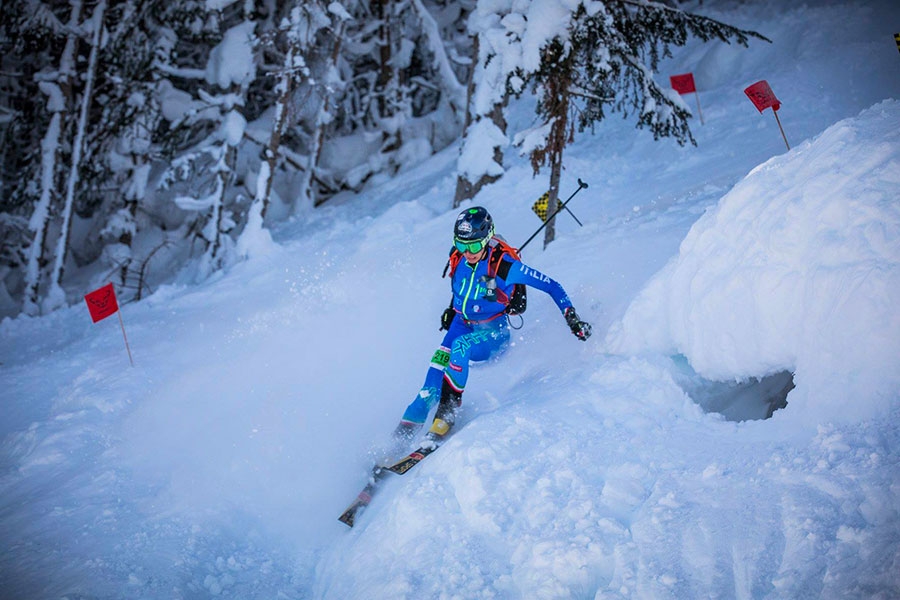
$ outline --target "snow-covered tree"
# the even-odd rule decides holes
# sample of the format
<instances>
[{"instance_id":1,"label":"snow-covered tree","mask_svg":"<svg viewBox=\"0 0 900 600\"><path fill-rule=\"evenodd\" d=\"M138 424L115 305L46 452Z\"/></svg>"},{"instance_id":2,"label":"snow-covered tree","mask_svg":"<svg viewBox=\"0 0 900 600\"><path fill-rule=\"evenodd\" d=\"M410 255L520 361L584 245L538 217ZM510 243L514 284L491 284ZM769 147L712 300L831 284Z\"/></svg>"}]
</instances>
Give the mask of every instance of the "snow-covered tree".
<instances>
[{"instance_id":1,"label":"snow-covered tree","mask_svg":"<svg viewBox=\"0 0 900 600\"><path fill-rule=\"evenodd\" d=\"M204 81L212 91L207 91L201 87L198 91L199 100L209 109L207 116L213 118L215 129L190 152L178 158L173 164L179 177L193 189L190 193L177 196L174 200L180 209L201 213L203 221L198 234L206 246L198 268L199 277L204 278L230 261L234 241L229 234L236 226L229 200L232 199L231 188L236 166L238 147L243 138L247 122L241 110L246 103L247 91L256 76L254 21L245 21L226 31L221 42L212 49L204 71Z\"/></svg>"},{"instance_id":2,"label":"snow-covered tree","mask_svg":"<svg viewBox=\"0 0 900 600\"><path fill-rule=\"evenodd\" d=\"M334 97L346 89L346 85L341 79L338 68L346 22L353 19L340 3L332 2L326 10L314 3L306 5L304 18L293 23L291 42L305 58L305 83L303 97L309 99L315 108L310 111L307 121L310 130L306 147L306 159L293 205L316 206L318 198L314 183L318 173L322 147L328 126L333 120L332 110Z\"/></svg>"},{"instance_id":3,"label":"snow-covered tree","mask_svg":"<svg viewBox=\"0 0 900 600\"><path fill-rule=\"evenodd\" d=\"M304 59L304 52L315 38L316 31L329 23L321 6L314 1L301 5L294 5L280 26L281 34L272 36L272 45L283 39L283 62L276 76L274 113L268 142L264 148L256 181L255 195L249 210L247 221L239 241L239 254L246 256L253 247L270 240L263 227L265 217L270 200L282 137L286 131L291 109L291 101L299 80L310 75Z\"/></svg>"},{"instance_id":4,"label":"snow-covered tree","mask_svg":"<svg viewBox=\"0 0 900 600\"><path fill-rule=\"evenodd\" d=\"M294 0L288 4L257 0L133 0L89 2L82 0L11 0L0 5L0 121L0 207L4 237L0 251L1 299L13 298L30 315L53 308L85 291L69 289L70 282L112 280L126 290L163 242L171 269L195 257L200 277L269 241L264 225L299 209L312 209L342 190L356 190L378 174L394 174L453 142L462 130L466 98L461 82L467 81L473 64L466 22L475 0ZM238 63L254 66L237 77Z\"/></svg>"},{"instance_id":5,"label":"snow-covered tree","mask_svg":"<svg viewBox=\"0 0 900 600\"><path fill-rule=\"evenodd\" d=\"M48 248L48 236L54 215L53 210L56 199L61 195L59 190L61 149L70 114L72 90L76 73L76 60L83 3L73 0L70 5L70 11L67 24L64 28L42 4L35 6L39 20L33 26L44 27L47 33L66 31L65 44L60 55L57 69L44 71L36 75L39 89L47 96L46 110L51 116L40 147L40 158L39 198L35 204L29 222L29 227L33 234L25 270L25 289L23 295L23 312L32 316L41 312L42 287L41 282L46 276L45 267L54 259Z\"/></svg>"},{"instance_id":6,"label":"snow-covered tree","mask_svg":"<svg viewBox=\"0 0 900 600\"><path fill-rule=\"evenodd\" d=\"M466 124L457 165L457 185L454 201L454 207L475 196L484 186L497 180L503 173L503 150L509 143L504 109L510 96L509 84L512 75L518 68L525 22L520 12L525 7L506 2L478 1L468 22L473 41L474 66L471 70L468 93Z\"/></svg>"},{"instance_id":7,"label":"snow-covered tree","mask_svg":"<svg viewBox=\"0 0 900 600\"><path fill-rule=\"evenodd\" d=\"M356 189L376 173L394 173L452 142L460 133L464 117L465 93L460 81L465 79L468 58L460 43L466 12L452 2L409 2L393 0L373 0L369 2L345 3L351 18L343 21L334 73L330 80L329 122L326 127L315 177L323 200L341 189Z\"/></svg>"},{"instance_id":8,"label":"snow-covered tree","mask_svg":"<svg viewBox=\"0 0 900 600\"><path fill-rule=\"evenodd\" d=\"M76 192L79 185L81 162L88 125L88 115L91 103L101 41L101 37L104 27L103 21L106 9L106 0L99 0L85 29L91 33L90 50L87 69L84 75L84 84L79 102L79 109L65 189L65 199L62 209L62 221L55 251L55 260L50 280L50 286L44 301L45 309L49 311L64 306L67 300L61 285L65 265L70 249L69 244Z\"/></svg>"},{"instance_id":9,"label":"snow-covered tree","mask_svg":"<svg viewBox=\"0 0 900 600\"><path fill-rule=\"evenodd\" d=\"M516 73L521 79L531 78L538 97L537 112L546 127L543 141L531 147L529 152L535 173L544 165L550 166L549 207L557 206L564 148L573 137L575 125L581 131L604 118L607 110L636 115L638 128L649 128L655 138L672 137L680 144L694 141L688 124L689 112L676 92L656 82L653 76L661 58L671 56L671 47L684 45L691 34L705 41L717 39L727 42L733 40L746 47L749 36L760 36L703 16L690 14L660 3L643 0L626 0L599 5L584 3L571 14L566 35L555 37L540 49L538 68L529 74L525 65ZM544 246L555 238L555 222L551 217L545 230Z\"/></svg>"},{"instance_id":10,"label":"snow-covered tree","mask_svg":"<svg viewBox=\"0 0 900 600\"><path fill-rule=\"evenodd\" d=\"M457 167L457 184L453 202L453 207L458 207L463 201L474 198L484 186L497 180L503 174L503 149L509 142L506 134L507 124L503 113L509 96L505 92L490 98L486 105L478 103L484 100L483 96L476 99L476 90L497 90L486 79L490 58L481 56L479 36L474 36L473 55L476 59L478 67L471 70L468 87L466 116L462 142Z\"/></svg>"},{"instance_id":11,"label":"snow-covered tree","mask_svg":"<svg viewBox=\"0 0 900 600\"><path fill-rule=\"evenodd\" d=\"M745 31L709 18L689 13L664 3L647 0L618 0L569 2L562 0L538 0L528 3L501 4L508 12L501 15L491 9L496 3L482 0L478 7L486 7L473 22L476 33L490 44L479 56L479 68L484 74L475 95L479 102L476 112L486 110L508 92L518 95L530 87L538 98L537 113L541 121L534 129L519 134L515 140L530 157L536 174L545 164L550 166L549 207L557 205L564 147L573 139L575 127L580 130L593 126L611 111L637 116L637 127L650 129L655 138L672 137L679 143L694 142L688 124L689 112L677 93L655 81L654 76L660 59L671 55L671 47L684 45L691 35L705 41L718 40L746 45L750 36L766 39L754 32ZM555 230L552 218L545 229L545 245L554 239ZM503 139L492 130L494 145ZM541 27L529 27L529 23L540 23Z\"/></svg>"},{"instance_id":12,"label":"snow-covered tree","mask_svg":"<svg viewBox=\"0 0 900 600\"><path fill-rule=\"evenodd\" d=\"M150 210L146 203L153 160L159 151L158 126L161 119L161 106L157 92L161 80L159 71L153 67L156 62L164 62L171 53L174 36L169 29L155 27L145 0L129 0L111 7L109 38L103 52L104 75L98 83L97 95L105 100L97 120L105 126L94 130L92 149L97 180L113 182L114 194L100 195L105 201L95 209L92 236L99 240L101 264L111 269L102 273L106 280L113 279L118 285L119 292L131 288L136 298L141 296L141 283L135 275L141 269L142 257L135 253L134 243L140 228L138 213L140 208L146 215Z\"/></svg>"}]
</instances>

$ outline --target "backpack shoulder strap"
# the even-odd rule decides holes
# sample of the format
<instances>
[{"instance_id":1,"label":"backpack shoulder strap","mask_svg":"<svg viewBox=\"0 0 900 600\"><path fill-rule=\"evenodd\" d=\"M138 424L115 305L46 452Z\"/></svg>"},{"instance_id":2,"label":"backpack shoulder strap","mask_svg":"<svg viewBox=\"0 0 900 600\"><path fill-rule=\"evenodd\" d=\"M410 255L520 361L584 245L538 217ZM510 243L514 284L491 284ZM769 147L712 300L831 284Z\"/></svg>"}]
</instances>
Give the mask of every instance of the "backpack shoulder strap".
<instances>
[{"instance_id":1,"label":"backpack shoulder strap","mask_svg":"<svg viewBox=\"0 0 900 600\"><path fill-rule=\"evenodd\" d=\"M452 278L459 263L463 256L454 246L450 252L449 257L444 269L442 277L447 277L448 272L451 278Z\"/></svg>"},{"instance_id":2,"label":"backpack shoulder strap","mask_svg":"<svg viewBox=\"0 0 900 600\"><path fill-rule=\"evenodd\" d=\"M505 280L508 273L512 260L520 260L517 249L508 244L501 236L495 235L490 243L492 248L488 266L488 276L492 277L499 276ZM501 260L505 257L509 258L505 261Z\"/></svg>"}]
</instances>

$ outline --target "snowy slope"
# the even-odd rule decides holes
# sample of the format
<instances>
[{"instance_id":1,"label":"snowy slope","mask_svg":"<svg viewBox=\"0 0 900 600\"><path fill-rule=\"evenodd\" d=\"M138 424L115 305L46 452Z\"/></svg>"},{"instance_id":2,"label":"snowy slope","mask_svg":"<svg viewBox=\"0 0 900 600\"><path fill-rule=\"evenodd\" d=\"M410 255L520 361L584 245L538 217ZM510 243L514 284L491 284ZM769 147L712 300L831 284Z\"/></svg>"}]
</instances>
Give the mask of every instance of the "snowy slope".
<instances>
[{"instance_id":1,"label":"snowy slope","mask_svg":"<svg viewBox=\"0 0 900 600\"><path fill-rule=\"evenodd\" d=\"M443 268L452 220L453 148L350 201L321 209L279 229L270 252L198 286L171 285L122 311L137 366L129 368L116 318L91 325L84 306L0 323L0 598L697 598L897 597L900 593L900 414L899 291L900 67L891 35L900 7L884 3L819 2L788 9L777 3L712 3L711 14L766 34L774 43L755 42L750 49L692 45L672 59L661 76L694 70L707 124L695 127L697 148L656 141L615 118L593 136L581 135L567 152L564 195L579 176L590 184L570 205L586 227L561 219L558 239L545 251L529 245L524 260L561 281L582 315L595 325L595 337L583 344L573 338L550 300L531 293L525 325L502 360L474 369L459 433L419 468L390 482L350 531L335 519L364 482L370 451L382 443L418 387L438 338L438 317L448 298ZM736 422L701 408L698 393L733 394L734 380L794 372L788 405L771 419ZM529 208L547 182L511 153L507 175L481 195L508 240L524 241L538 223ZM765 77L785 105L779 113L793 150L787 153L771 112L757 114L741 89ZM525 105L511 116L515 127L531 123Z\"/></svg>"},{"instance_id":2,"label":"snowy slope","mask_svg":"<svg viewBox=\"0 0 900 600\"><path fill-rule=\"evenodd\" d=\"M376 597L438 597L448 588L459 597L680 597L839 597L900 592L896 561L900 558L897 479L900 405L900 220L896 195L900 164L900 102L890 100L833 127L787 156L775 158L750 174L694 225L675 259L646 287L610 336L609 355L552 345L562 353L547 369L548 358L522 357L530 373L505 393L501 408L489 407L417 471L405 477L403 490L372 507L356 536L334 550L321 581L323 597L354 597L367 589ZM734 424L700 410L676 381L683 367L667 356L681 351L699 371L719 380L759 378L781 368L794 372L797 385L773 420Z\"/></svg>"}]
</instances>

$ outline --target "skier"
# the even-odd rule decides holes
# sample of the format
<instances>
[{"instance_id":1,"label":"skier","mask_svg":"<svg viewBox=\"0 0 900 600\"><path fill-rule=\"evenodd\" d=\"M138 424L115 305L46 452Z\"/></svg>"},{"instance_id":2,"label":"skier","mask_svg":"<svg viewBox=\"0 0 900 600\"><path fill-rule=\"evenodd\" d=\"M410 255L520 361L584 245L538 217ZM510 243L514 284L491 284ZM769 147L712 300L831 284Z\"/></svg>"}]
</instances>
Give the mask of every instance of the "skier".
<instances>
[{"instance_id":1,"label":"skier","mask_svg":"<svg viewBox=\"0 0 900 600\"><path fill-rule=\"evenodd\" d=\"M507 315L509 308L524 299L524 286L533 287L550 295L562 313L573 334L584 342L591 334L591 326L579 318L563 287L558 282L519 261L515 250L494 233L493 219L483 207L473 207L460 213L454 225L454 244L449 263L452 291L451 303L441 316L441 330L447 330L439 349L433 355L423 386L406 410L393 436L398 445L412 440L437 402L438 407L428 434L429 439L438 440L447 434L456 418L467 381L470 361L485 361L505 350L510 337Z\"/></svg>"}]
</instances>

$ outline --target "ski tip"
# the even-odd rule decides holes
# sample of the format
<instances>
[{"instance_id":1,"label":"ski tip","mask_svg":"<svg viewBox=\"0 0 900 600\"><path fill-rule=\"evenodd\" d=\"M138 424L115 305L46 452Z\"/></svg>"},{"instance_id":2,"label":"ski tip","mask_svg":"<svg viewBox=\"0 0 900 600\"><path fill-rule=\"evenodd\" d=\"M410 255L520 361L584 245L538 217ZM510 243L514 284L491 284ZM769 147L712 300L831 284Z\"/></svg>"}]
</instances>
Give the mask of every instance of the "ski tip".
<instances>
[{"instance_id":1,"label":"ski tip","mask_svg":"<svg viewBox=\"0 0 900 600\"><path fill-rule=\"evenodd\" d=\"M338 520L346 525L351 528L353 527L355 520L355 512L347 511L338 518Z\"/></svg>"}]
</instances>

